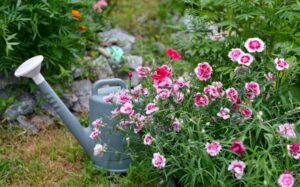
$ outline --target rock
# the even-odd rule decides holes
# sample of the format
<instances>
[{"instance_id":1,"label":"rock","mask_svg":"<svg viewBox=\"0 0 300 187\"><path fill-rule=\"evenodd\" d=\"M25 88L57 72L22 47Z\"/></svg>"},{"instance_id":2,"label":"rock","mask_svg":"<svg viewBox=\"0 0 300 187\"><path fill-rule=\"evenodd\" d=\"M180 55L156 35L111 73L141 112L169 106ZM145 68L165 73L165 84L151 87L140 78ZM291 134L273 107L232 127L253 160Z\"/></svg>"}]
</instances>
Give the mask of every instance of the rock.
<instances>
[{"instance_id":1,"label":"rock","mask_svg":"<svg viewBox=\"0 0 300 187\"><path fill-rule=\"evenodd\" d=\"M155 42L154 45L156 49L156 51L157 51L162 54L165 54L166 53L166 49L167 49L165 45L159 42Z\"/></svg>"},{"instance_id":2,"label":"rock","mask_svg":"<svg viewBox=\"0 0 300 187\"><path fill-rule=\"evenodd\" d=\"M2 100L9 98L9 96L6 90L4 89L0 89L0 99L4 99Z\"/></svg>"},{"instance_id":3,"label":"rock","mask_svg":"<svg viewBox=\"0 0 300 187\"><path fill-rule=\"evenodd\" d=\"M63 96L62 100L68 108L72 107L78 100L78 98L75 94L69 93L64 93Z\"/></svg>"},{"instance_id":4,"label":"rock","mask_svg":"<svg viewBox=\"0 0 300 187\"><path fill-rule=\"evenodd\" d=\"M130 68L134 70L139 67L142 66L143 62L143 58L139 56L130 56L132 55L124 57L125 62L129 65Z\"/></svg>"},{"instance_id":5,"label":"rock","mask_svg":"<svg viewBox=\"0 0 300 187\"><path fill-rule=\"evenodd\" d=\"M92 87L92 83L88 80L79 80L81 81L77 81L73 82L72 86L72 90L78 99L75 104L71 107L72 110L76 112L88 112L89 110L89 97L91 94Z\"/></svg>"},{"instance_id":6,"label":"rock","mask_svg":"<svg viewBox=\"0 0 300 187\"><path fill-rule=\"evenodd\" d=\"M96 78L97 80L109 78L113 78L114 76L113 70L108 62L104 57L101 56L91 62L91 68L89 70L91 76Z\"/></svg>"},{"instance_id":7,"label":"rock","mask_svg":"<svg viewBox=\"0 0 300 187\"><path fill-rule=\"evenodd\" d=\"M39 131L38 128L37 128L32 124L31 124L25 116L20 115L20 116L17 117L17 120L20 126L21 127L27 129L36 134Z\"/></svg>"},{"instance_id":8,"label":"rock","mask_svg":"<svg viewBox=\"0 0 300 187\"><path fill-rule=\"evenodd\" d=\"M52 125L54 125L54 122L49 116L45 115L36 115L38 116L34 116L30 121L31 124L35 127L37 128L35 129L40 129L38 130L46 128Z\"/></svg>"},{"instance_id":9,"label":"rock","mask_svg":"<svg viewBox=\"0 0 300 187\"><path fill-rule=\"evenodd\" d=\"M77 81L74 81L72 84L72 88L71 86L72 91L77 97L86 96L87 96L91 95L92 83L88 80L81 80Z\"/></svg>"},{"instance_id":10,"label":"rock","mask_svg":"<svg viewBox=\"0 0 300 187\"><path fill-rule=\"evenodd\" d=\"M0 89L3 89L7 87L8 86L18 84L26 84L28 81L28 79L19 79L12 75L7 76L1 75L0 76Z\"/></svg>"},{"instance_id":11,"label":"rock","mask_svg":"<svg viewBox=\"0 0 300 187\"><path fill-rule=\"evenodd\" d=\"M117 28L107 31L98 33L98 36L102 38L102 40L109 42L114 42L118 43L118 44L124 51L129 52L130 52L133 47L133 46L135 43L135 37L131 35L130 35L126 32L121 29Z\"/></svg>"},{"instance_id":12,"label":"rock","mask_svg":"<svg viewBox=\"0 0 300 187\"><path fill-rule=\"evenodd\" d=\"M72 73L73 71L73 77L76 79L83 76L84 69L79 67L73 66L72 64L71 69Z\"/></svg>"},{"instance_id":13,"label":"rock","mask_svg":"<svg viewBox=\"0 0 300 187\"><path fill-rule=\"evenodd\" d=\"M4 117L8 120L14 120L20 115L25 115L30 113L33 112L33 108L35 103L34 99L28 94L24 93L18 100L11 105L5 110Z\"/></svg>"}]
</instances>

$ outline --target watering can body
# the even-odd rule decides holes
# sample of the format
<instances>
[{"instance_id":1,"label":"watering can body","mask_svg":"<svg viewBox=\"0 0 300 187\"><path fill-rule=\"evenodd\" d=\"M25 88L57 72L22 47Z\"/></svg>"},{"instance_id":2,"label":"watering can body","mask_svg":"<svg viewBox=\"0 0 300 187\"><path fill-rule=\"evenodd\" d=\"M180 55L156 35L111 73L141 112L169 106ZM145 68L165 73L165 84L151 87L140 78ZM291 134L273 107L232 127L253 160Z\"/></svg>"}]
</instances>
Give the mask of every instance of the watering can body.
<instances>
[{"instance_id":1,"label":"watering can body","mask_svg":"<svg viewBox=\"0 0 300 187\"><path fill-rule=\"evenodd\" d=\"M93 158L97 160L96 165L97 166L105 168L111 172L126 172L129 166L131 160L128 155L127 144L122 133L121 133L115 128L118 122L114 117L113 119L111 112L116 108L110 103L108 103L103 100L103 97L111 93L113 93L121 89L125 89L126 85L123 80L117 79L109 79L105 80L100 80L96 82L93 86L92 95L89 101L90 111L89 115L90 123L90 128L92 128L92 122L100 117L103 121L105 125L100 128L101 132L100 139L101 137L101 144L107 144L107 151L100 157ZM108 85L111 87L103 87Z\"/></svg>"},{"instance_id":2,"label":"watering can body","mask_svg":"<svg viewBox=\"0 0 300 187\"><path fill-rule=\"evenodd\" d=\"M106 103L103 101L103 97L120 89L126 88L125 82L120 79L115 79L101 80L96 82L93 87L92 94L90 98L90 125L86 128L83 127L75 116L71 113L44 78L40 72L41 64L43 60L43 56L39 55L29 59L19 66L15 73L15 77L21 77L32 78L44 95L47 101L51 104L66 126L78 141L85 151L91 158L98 167L104 168L111 172L126 172L130 163L130 159L127 155L127 150L122 134L116 130L115 125L118 124L117 120L113 118L111 112L114 108L111 103ZM101 128L101 137L102 143L107 145L108 149L102 156L94 156L94 148L97 142L89 137L93 129L92 122L101 117L106 126ZM103 87L105 86L115 86L113 87Z\"/></svg>"}]
</instances>

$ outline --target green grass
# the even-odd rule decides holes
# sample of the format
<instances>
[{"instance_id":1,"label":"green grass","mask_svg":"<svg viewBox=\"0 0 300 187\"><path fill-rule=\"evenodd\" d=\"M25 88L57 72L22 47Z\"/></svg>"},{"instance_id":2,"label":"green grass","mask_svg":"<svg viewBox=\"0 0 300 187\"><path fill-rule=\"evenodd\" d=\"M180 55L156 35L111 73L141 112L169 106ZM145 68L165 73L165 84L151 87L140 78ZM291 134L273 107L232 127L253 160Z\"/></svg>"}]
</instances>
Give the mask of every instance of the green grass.
<instances>
[{"instance_id":1,"label":"green grass","mask_svg":"<svg viewBox=\"0 0 300 187\"><path fill-rule=\"evenodd\" d=\"M157 180L153 180L153 176L149 176L140 172L143 168L143 165L135 164L131 166L127 175L111 174L102 169L97 169L84 152L72 135L68 132L66 128L60 126L56 126L44 130L37 135L30 135L21 129L14 129L13 134L6 129L1 128L0 132L1 136L0 143L0 186L86 186L122 186L126 187L143 186L156 186Z\"/></svg>"}]
</instances>

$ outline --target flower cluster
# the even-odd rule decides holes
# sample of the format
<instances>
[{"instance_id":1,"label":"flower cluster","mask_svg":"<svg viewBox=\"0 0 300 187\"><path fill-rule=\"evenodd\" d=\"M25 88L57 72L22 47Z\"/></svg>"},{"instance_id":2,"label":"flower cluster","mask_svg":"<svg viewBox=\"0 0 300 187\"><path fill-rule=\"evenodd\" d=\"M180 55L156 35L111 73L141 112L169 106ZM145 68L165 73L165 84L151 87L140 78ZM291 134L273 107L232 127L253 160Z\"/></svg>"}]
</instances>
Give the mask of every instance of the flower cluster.
<instances>
[{"instance_id":1,"label":"flower cluster","mask_svg":"<svg viewBox=\"0 0 300 187\"><path fill-rule=\"evenodd\" d=\"M121 116L120 127L134 133L143 133L140 143L146 145L145 150L151 150L152 160L152 165L157 168L164 168L168 163L169 158L165 149L164 136L171 135L167 138L179 136L184 133L191 134L194 132L187 126L192 124L199 127L195 130L197 134L204 134L200 141L194 144L200 146L203 151L213 159L223 157L219 164L225 164L228 169L228 174L239 180L243 178L245 171L254 169L247 169L247 160L249 152L254 152L253 142L247 137L248 133L244 132L238 128L251 124L253 127L246 127L249 131L256 128L254 124L264 122L263 113L257 109L256 102L264 99L266 92L266 83L275 81L276 77L274 72L263 72L262 75L267 79L261 79L254 77L248 77L246 81L240 80L235 84L228 84L227 82L215 81L209 80L215 77L213 67L207 62L203 62L198 64L194 71L194 76L183 76L176 78L171 66L165 64L153 69L146 67L138 67L136 71L144 84L140 84L133 88L121 90L115 93L110 94L103 98L105 102L112 103L116 108L111 112L115 116ZM247 52L239 48L233 49L227 54L232 61L237 62L236 73L245 69L249 70L256 62L254 54L263 52L265 48L265 44L260 38L249 38L244 45ZM277 134L288 139L296 137L293 124L287 123L278 126ZM287 145L287 151L289 156L295 159L300 159L300 143L294 141ZM278 178L278 183L282 186L293 186L295 181L291 172L285 172ZM212 128L214 133L220 129L227 133L233 129L239 129L236 133L230 134L230 138L218 134L206 134L206 127L210 133ZM283 59L275 59L275 69L281 71L288 68L287 62ZM178 60L182 58L177 51L169 48L167 52L168 57L173 60ZM201 120L197 121L203 113L203 118L211 121L203 125ZM255 136L260 135L260 130ZM229 126L223 126L223 124L229 124ZM185 141L189 142L192 140L188 139Z\"/></svg>"},{"instance_id":2,"label":"flower cluster","mask_svg":"<svg viewBox=\"0 0 300 187\"><path fill-rule=\"evenodd\" d=\"M100 128L103 127L104 123L103 125L103 121L100 117L99 119L97 119L92 122L93 130L90 135L90 138L94 140L98 140L101 138L99 138L101 134ZM103 145L99 143L97 143L94 148L94 155L96 156L100 156L106 151L107 147L106 145Z\"/></svg>"}]
</instances>

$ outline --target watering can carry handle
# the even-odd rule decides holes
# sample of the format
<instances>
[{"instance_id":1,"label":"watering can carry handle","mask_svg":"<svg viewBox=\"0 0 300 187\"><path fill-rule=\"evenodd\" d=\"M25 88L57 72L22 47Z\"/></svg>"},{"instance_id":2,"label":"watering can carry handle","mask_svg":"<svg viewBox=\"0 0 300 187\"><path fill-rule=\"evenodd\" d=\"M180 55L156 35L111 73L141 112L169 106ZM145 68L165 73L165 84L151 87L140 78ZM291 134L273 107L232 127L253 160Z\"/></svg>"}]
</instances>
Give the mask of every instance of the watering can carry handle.
<instances>
[{"instance_id":1,"label":"watering can carry handle","mask_svg":"<svg viewBox=\"0 0 300 187\"><path fill-rule=\"evenodd\" d=\"M98 80L98 81L94 83L92 90L92 95L97 95L98 93L98 89L106 85L115 86L120 86L122 90L126 88L126 84L123 80L119 79L115 78L117 79L110 79L102 80Z\"/></svg>"}]
</instances>

